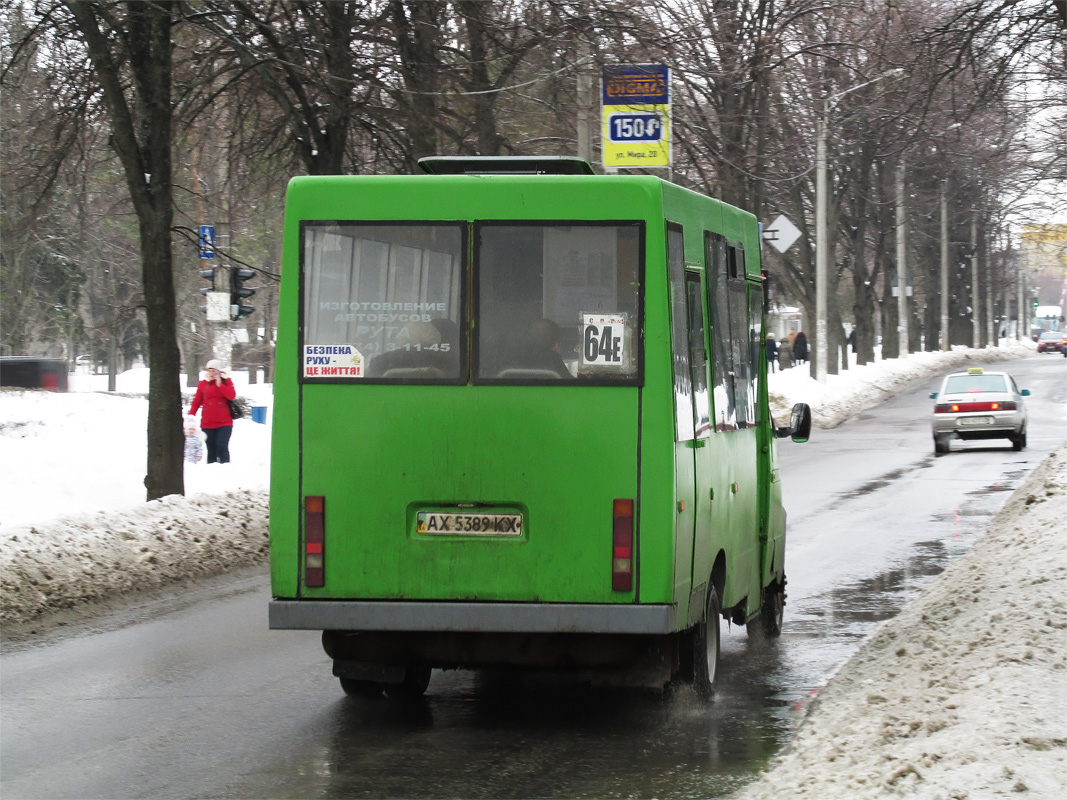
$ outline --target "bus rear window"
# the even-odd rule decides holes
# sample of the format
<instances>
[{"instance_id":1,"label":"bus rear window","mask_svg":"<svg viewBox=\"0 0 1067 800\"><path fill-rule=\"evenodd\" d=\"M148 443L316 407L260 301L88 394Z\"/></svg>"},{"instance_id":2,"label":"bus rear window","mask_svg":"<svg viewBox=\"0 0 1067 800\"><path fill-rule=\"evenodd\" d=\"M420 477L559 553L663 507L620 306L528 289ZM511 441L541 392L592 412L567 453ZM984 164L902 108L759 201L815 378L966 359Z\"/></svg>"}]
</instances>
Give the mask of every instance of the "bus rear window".
<instances>
[{"instance_id":1,"label":"bus rear window","mask_svg":"<svg viewBox=\"0 0 1067 800\"><path fill-rule=\"evenodd\" d=\"M642 248L640 223L485 223L475 226L475 283L476 287L475 380L481 383L563 383L577 381L600 383L636 383L640 374L640 284Z\"/></svg>"},{"instance_id":2,"label":"bus rear window","mask_svg":"<svg viewBox=\"0 0 1067 800\"><path fill-rule=\"evenodd\" d=\"M466 380L461 331L464 272L464 225L451 223L415 223L411 224L310 222L303 225L303 262L304 332L302 374L304 378L450 382Z\"/></svg>"}]
</instances>

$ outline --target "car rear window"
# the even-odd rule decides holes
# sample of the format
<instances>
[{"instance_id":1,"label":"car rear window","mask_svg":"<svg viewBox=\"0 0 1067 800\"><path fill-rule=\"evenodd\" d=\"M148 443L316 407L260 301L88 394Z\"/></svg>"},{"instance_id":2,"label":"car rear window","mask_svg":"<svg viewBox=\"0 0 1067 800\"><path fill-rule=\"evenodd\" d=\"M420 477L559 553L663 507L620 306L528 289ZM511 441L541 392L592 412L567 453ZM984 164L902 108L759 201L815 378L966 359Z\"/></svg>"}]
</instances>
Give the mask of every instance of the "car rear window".
<instances>
[{"instance_id":1,"label":"car rear window","mask_svg":"<svg viewBox=\"0 0 1067 800\"><path fill-rule=\"evenodd\" d=\"M1008 392L1007 383L1003 375L965 375L948 377L944 390L944 394L983 392Z\"/></svg>"}]
</instances>

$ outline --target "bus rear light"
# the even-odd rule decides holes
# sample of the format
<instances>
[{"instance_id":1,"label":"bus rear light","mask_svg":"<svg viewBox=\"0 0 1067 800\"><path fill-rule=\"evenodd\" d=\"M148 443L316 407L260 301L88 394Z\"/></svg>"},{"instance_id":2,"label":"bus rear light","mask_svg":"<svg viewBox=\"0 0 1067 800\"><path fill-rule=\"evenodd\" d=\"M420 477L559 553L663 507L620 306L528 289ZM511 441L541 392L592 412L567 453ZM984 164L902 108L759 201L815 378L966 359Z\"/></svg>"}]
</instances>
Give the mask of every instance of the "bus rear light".
<instances>
[{"instance_id":1,"label":"bus rear light","mask_svg":"<svg viewBox=\"0 0 1067 800\"><path fill-rule=\"evenodd\" d=\"M309 587L324 587L324 508L325 502L323 496L306 496L304 506L304 584Z\"/></svg>"},{"instance_id":2,"label":"bus rear light","mask_svg":"<svg viewBox=\"0 0 1067 800\"><path fill-rule=\"evenodd\" d=\"M633 578L634 501L630 499L614 499L613 504L612 580L612 590L627 592L632 590Z\"/></svg>"}]
</instances>

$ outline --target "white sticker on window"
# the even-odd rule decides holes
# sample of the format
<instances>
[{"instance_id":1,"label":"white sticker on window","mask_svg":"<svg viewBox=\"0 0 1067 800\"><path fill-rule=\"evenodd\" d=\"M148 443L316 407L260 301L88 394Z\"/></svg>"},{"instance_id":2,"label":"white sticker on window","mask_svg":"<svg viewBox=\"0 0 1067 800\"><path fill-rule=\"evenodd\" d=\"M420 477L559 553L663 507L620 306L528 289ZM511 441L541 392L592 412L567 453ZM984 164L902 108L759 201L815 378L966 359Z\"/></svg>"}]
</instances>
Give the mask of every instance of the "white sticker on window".
<instances>
[{"instance_id":1,"label":"white sticker on window","mask_svg":"<svg viewBox=\"0 0 1067 800\"><path fill-rule=\"evenodd\" d=\"M364 356L352 345L305 345L303 360L303 377L322 378L329 377L338 378L365 378Z\"/></svg>"},{"instance_id":2,"label":"white sticker on window","mask_svg":"<svg viewBox=\"0 0 1067 800\"><path fill-rule=\"evenodd\" d=\"M606 314L584 312L582 316L582 356L581 365L586 366L603 366L621 368L626 365L625 343L626 335L627 316L623 313Z\"/></svg>"}]
</instances>

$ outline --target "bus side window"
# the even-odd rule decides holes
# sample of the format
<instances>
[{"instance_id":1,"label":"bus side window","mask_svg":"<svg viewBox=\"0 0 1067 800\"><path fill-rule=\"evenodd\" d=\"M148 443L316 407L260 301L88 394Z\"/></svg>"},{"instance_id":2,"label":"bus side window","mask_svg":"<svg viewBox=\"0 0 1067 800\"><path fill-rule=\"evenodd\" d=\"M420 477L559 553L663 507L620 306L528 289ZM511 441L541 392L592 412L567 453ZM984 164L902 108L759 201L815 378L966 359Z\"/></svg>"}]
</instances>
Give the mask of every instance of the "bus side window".
<instances>
[{"instance_id":1,"label":"bus side window","mask_svg":"<svg viewBox=\"0 0 1067 800\"><path fill-rule=\"evenodd\" d=\"M713 416L715 429L720 431L734 430L737 426L736 396L734 387L735 377L733 362L733 352L730 346L730 308L728 286L728 270L726 242L720 235L705 231L705 258L708 281L708 308L711 319Z\"/></svg>"},{"instance_id":2,"label":"bus side window","mask_svg":"<svg viewBox=\"0 0 1067 800\"><path fill-rule=\"evenodd\" d=\"M760 372L761 348L764 337L763 329L764 309L764 290L762 284L756 284L749 282L749 334L750 352L749 365L750 371L749 390L750 420L753 425L757 424L756 414L758 407L756 400L758 393L758 380Z\"/></svg>"},{"instance_id":3,"label":"bus side window","mask_svg":"<svg viewBox=\"0 0 1067 800\"><path fill-rule=\"evenodd\" d=\"M686 282L689 311L689 333L690 363L692 379L695 438L707 438L711 429L710 409L708 391L707 366L706 331L700 277L698 272L686 271Z\"/></svg>"},{"instance_id":4,"label":"bus side window","mask_svg":"<svg viewBox=\"0 0 1067 800\"><path fill-rule=\"evenodd\" d=\"M684 239L681 227L673 223L667 223L667 261L671 308L671 333L674 373L675 416L676 420L676 440L680 442L695 439L692 378L690 370L686 277L684 265Z\"/></svg>"},{"instance_id":5,"label":"bus side window","mask_svg":"<svg viewBox=\"0 0 1067 800\"><path fill-rule=\"evenodd\" d=\"M756 374L752 368L748 299L746 290L744 252L740 245L727 243L726 250L728 268L727 289L729 312L729 347L733 382L734 402L737 418L737 428L753 427L756 423L752 385Z\"/></svg>"}]
</instances>

